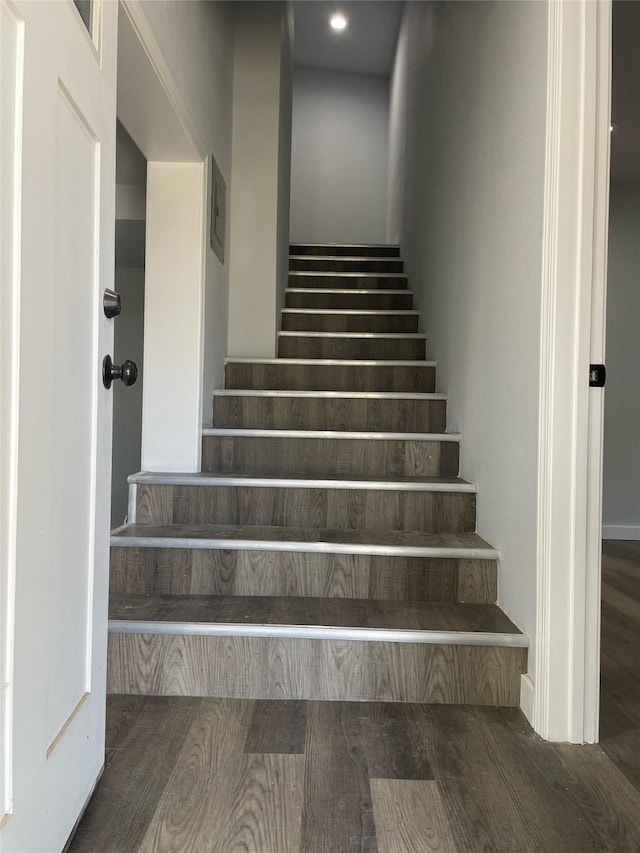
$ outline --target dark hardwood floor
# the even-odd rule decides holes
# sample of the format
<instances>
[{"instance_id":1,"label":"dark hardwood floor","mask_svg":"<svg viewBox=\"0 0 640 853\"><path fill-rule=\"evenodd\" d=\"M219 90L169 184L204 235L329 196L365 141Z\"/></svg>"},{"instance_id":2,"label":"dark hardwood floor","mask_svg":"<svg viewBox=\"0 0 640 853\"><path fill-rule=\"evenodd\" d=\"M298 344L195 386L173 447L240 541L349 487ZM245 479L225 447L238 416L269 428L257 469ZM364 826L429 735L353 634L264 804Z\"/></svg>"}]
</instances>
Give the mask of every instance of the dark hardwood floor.
<instances>
[{"instance_id":1,"label":"dark hardwood floor","mask_svg":"<svg viewBox=\"0 0 640 853\"><path fill-rule=\"evenodd\" d=\"M577 746L544 743L532 731L520 713L514 709L379 703L333 703L118 696L109 696L106 769L70 847L70 853L353 853L534 853L639 853L640 837L640 543L605 542L603 564L601 746Z\"/></svg>"},{"instance_id":2,"label":"dark hardwood floor","mask_svg":"<svg viewBox=\"0 0 640 853\"><path fill-rule=\"evenodd\" d=\"M589 853L640 850L640 795L598 746L578 747L545 743L535 736L519 712L513 710L404 704L288 702L113 696L109 698L107 767L70 848L72 853L164 853L218 851L222 853L373 853L426 853L430 851Z\"/></svg>"},{"instance_id":3,"label":"dark hardwood floor","mask_svg":"<svg viewBox=\"0 0 640 853\"><path fill-rule=\"evenodd\" d=\"M608 540L603 543L601 681L600 735L602 748L636 789L640 791L640 542Z\"/></svg>"}]
</instances>

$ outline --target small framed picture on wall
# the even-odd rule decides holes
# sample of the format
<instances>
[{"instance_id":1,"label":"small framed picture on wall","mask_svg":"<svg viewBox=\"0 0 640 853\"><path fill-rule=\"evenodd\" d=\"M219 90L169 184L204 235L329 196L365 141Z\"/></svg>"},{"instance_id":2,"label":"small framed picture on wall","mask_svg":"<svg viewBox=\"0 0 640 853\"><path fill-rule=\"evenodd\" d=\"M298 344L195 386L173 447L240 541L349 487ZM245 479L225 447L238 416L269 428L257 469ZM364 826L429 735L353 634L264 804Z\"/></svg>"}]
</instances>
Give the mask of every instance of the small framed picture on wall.
<instances>
[{"instance_id":1,"label":"small framed picture on wall","mask_svg":"<svg viewBox=\"0 0 640 853\"><path fill-rule=\"evenodd\" d=\"M211 158L211 205L210 228L210 243L211 247L220 261L224 263L225 230L226 226L226 185L215 159L212 153Z\"/></svg>"}]
</instances>

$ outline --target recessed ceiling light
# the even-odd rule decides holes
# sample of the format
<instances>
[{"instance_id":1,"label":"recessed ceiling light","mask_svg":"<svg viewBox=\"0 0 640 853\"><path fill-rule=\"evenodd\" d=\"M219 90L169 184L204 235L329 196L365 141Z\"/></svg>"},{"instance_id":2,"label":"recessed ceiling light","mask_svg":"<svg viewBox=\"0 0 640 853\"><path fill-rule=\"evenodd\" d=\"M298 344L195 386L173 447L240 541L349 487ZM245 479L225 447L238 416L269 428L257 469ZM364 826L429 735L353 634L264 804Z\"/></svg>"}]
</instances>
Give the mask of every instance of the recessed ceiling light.
<instances>
[{"instance_id":1,"label":"recessed ceiling light","mask_svg":"<svg viewBox=\"0 0 640 853\"><path fill-rule=\"evenodd\" d=\"M345 16L339 13L332 15L330 20L330 24L333 29L337 31L343 31L347 26L347 20Z\"/></svg>"}]
</instances>

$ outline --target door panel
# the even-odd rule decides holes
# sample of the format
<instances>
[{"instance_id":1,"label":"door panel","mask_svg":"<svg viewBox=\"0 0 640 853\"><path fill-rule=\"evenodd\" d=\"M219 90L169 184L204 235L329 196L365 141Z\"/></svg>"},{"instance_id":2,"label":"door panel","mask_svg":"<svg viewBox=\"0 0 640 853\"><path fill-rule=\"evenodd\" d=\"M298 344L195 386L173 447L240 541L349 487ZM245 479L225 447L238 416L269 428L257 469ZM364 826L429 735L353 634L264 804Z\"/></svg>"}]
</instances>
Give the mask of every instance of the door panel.
<instances>
[{"instance_id":1,"label":"door panel","mask_svg":"<svg viewBox=\"0 0 640 853\"><path fill-rule=\"evenodd\" d=\"M96 384L93 351L94 323L86 321L93 314L93 295L96 285L96 189L99 160L96 140L67 92L60 87L57 94L55 188L55 285L56 301L53 307L55 375L59 377L54 398L53 423L55 448L53 482L64 487L64 500L56 500L52 509L53 559L49 582L50 621L49 626L50 647L48 707L48 737L52 743L89 688L88 674L91 609L88 595L92 586L93 562L91 551L94 523L92 453Z\"/></svg>"},{"instance_id":2,"label":"door panel","mask_svg":"<svg viewBox=\"0 0 640 853\"><path fill-rule=\"evenodd\" d=\"M10 796L0 831L0 851L50 853L61 850L97 778L104 759L105 665L106 655L111 422L111 395L101 387L101 356L112 351L113 325L101 312L101 291L113 285L114 251L117 3L109 0L92 4L91 34L72 0L53 2L0 0L4 10L21 22L24 39L20 181L21 212L18 221L19 356L11 371L17 387L17 430L9 461L16 469L16 514L4 530L15 537L15 625L1 635L2 655L12 676L4 763Z\"/></svg>"}]
</instances>

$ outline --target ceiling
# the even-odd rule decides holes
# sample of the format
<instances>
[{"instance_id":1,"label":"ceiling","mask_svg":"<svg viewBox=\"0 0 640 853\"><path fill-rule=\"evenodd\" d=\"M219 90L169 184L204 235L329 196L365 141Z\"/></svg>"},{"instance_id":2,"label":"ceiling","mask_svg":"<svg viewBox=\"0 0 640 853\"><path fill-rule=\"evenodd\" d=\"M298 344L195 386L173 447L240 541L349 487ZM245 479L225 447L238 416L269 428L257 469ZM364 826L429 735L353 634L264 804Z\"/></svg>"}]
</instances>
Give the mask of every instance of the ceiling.
<instances>
[{"instance_id":1,"label":"ceiling","mask_svg":"<svg viewBox=\"0 0 640 853\"><path fill-rule=\"evenodd\" d=\"M371 2L364 0L349 0L345 2L328 2L324 0L297 0L293 3L295 18L294 63L298 66L355 73L389 76L392 68L403 5L402 0L378 0ZM334 32L329 25L329 19L335 12L341 12L348 20L348 27L343 32Z\"/></svg>"},{"instance_id":2,"label":"ceiling","mask_svg":"<svg viewBox=\"0 0 640 853\"><path fill-rule=\"evenodd\" d=\"M623 2L616 0L613 5L612 91L612 121L619 125L611 140L611 175L613 180L640 180L640 2Z\"/></svg>"}]
</instances>

